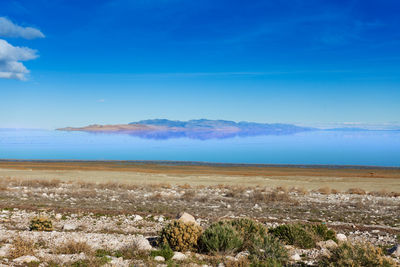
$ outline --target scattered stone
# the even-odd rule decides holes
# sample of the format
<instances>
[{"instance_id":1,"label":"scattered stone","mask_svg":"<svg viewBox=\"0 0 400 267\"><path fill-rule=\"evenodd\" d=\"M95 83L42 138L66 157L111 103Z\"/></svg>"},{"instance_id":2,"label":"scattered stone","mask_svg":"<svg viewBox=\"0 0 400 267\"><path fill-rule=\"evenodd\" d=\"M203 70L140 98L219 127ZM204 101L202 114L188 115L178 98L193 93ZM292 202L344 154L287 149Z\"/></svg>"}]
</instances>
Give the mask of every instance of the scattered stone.
<instances>
[{"instance_id":1,"label":"scattered stone","mask_svg":"<svg viewBox=\"0 0 400 267\"><path fill-rule=\"evenodd\" d=\"M347 241L347 239L346 235L340 233L336 235L336 237L338 241L343 241L341 242Z\"/></svg>"},{"instance_id":2,"label":"scattered stone","mask_svg":"<svg viewBox=\"0 0 400 267\"><path fill-rule=\"evenodd\" d=\"M161 256L157 256L153 259L156 261L160 262L164 262L165 260L165 258Z\"/></svg>"},{"instance_id":3,"label":"scattered stone","mask_svg":"<svg viewBox=\"0 0 400 267\"><path fill-rule=\"evenodd\" d=\"M172 260L176 260L181 261L187 259L187 256L184 254L180 252L174 252L174 254L172 258Z\"/></svg>"},{"instance_id":4,"label":"scattered stone","mask_svg":"<svg viewBox=\"0 0 400 267\"><path fill-rule=\"evenodd\" d=\"M291 260L296 261L300 261L301 259L300 255L297 253L293 254L290 258Z\"/></svg>"},{"instance_id":5,"label":"scattered stone","mask_svg":"<svg viewBox=\"0 0 400 267\"><path fill-rule=\"evenodd\" d=\"M64 223L63 230L69 231L78 229L77 228L77 226L75 224L67 223L65 225Z\"/></svg>"},{"instance_id":6,"label":"scattered stone","mask_svg":"<svg viewBox=\"0 0 400 267\"><path fill-rule=\"evenodd\" d=\"M34 256L33 256L25 255L27 256L22 256L13 260L13 262L17 263L18 264L28 263L33 262L39 262L39 259Z\"/></svg>"},{"instance_id":7,"label":"scattered stone","mask_svg":"<svg viewBox=\"0 0 400 267\"><path fill-rule=\"evenodd\" d=\"M143 220L143 217L139 215L135 215L133 219L135 221L139 221Z\"/></svg>"},{"instance_id":8,"label":"scattered stone","mask_svg":"<svg viewBox=\"0 0 400 267\"><path fill-rule=\"evenodd\" d=\"M336 242L332 240L329 240L325 241L321 241L317 243L317 246L320 248L330 249L335 248L338 246Z\"/></svg>"},{"instance_id":9,"label":"scattered stone","mask_svg":"<svg viewBox=\"0 0 400 267\"><path fill-rule=\"evenodd\" d=\"M0 247L0 258L2 257L6 257L9 251L9 249L11 245L10 244L6 244Z\"/></svg>"},{"instance_id":10,"label":"scattered stone","mask_svg":"<svg viewBox=\"0 0 400 267\"><path fill-rule=\"evenodd\" d=\"M242 258L246 258L251 254L247 251L241 251L243 252L240 252L234 257L238 260Z\"/></svg>"},{"instance_id":11,"label":"scattered stone","mask_svg":"<svg viewBox=\"0 0 400 267\"><path fill-rule=\"evenodd\" d=\"M56 220L61 220L62 219L62 215L60 214L56 214L55 217Z\"/></svg>"},{"instance_id":12,"label":"scattered stone","mask_svg":"<svg viewBox=\"0 0 400 267\"><path fill-rule=\"evenodd\" d=\"M225 257L228 261L236 261L238 260L234 257L229 255Z\"/></svg>"},{"instance_id":13,"label":"scattered stone","mask_svg":"<svg viewBox=\"0 0 400 267\"><path fill-rule=\"evenodd\" d=\"M185 212L181 213L177 216L177 219L185 223L191 223L198 224L195 219L194 216L191 215Z\"/></svg>"},{"instance_id":14,"label":"scattered stone","mask_svg":"<svg viewBox=\"0 0 400 267\"><path fill-rule=\"evenodd\" d=\"M152 247L147 239L142 236L137 236L133 241L134 246L139 250L143 251L147 251L152 249Z\"/></svg>"}]
</instances>

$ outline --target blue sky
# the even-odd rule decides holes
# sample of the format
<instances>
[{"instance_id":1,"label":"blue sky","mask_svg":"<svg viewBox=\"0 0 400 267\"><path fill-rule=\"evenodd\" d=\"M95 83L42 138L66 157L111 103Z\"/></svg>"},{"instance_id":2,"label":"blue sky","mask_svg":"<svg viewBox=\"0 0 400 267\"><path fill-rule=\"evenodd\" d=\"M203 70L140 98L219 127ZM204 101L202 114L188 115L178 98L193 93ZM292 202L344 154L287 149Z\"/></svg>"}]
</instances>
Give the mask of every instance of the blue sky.
<instances>
[{"instance_id":1,"label":"blue sky","mask_svg":"<svg viewBox=\"0 0 400 267\"><path fill-rule=\"evenodd\" d=\"M10 0L0 2L0 128L9 127L52 128L67 126L81 126L94 123L122 123L151 118L188 119L201 118L293 123L311 125L350 123L361 124L400 124L400 4L397 0L316 1L312 0L272 1L243 1L117 0L80 1L76 0Z\"/></svg>"}]
</instances>

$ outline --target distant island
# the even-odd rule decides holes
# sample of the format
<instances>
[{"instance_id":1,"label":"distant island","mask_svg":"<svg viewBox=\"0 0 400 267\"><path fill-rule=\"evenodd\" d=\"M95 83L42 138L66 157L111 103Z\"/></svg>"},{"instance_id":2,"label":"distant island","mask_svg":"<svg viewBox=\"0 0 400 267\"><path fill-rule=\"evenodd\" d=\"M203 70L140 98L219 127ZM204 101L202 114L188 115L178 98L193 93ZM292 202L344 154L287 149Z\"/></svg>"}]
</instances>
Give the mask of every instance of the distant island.
<instances>
[{"instance_id":1,"label":"distant island","mask_svg":"<svg viewBox=\"0 0 400 267\"><path fill-rule=\"evenodd\" d=\"M148 120L143 120L126 124L121 124L101 125L97 124L81 127L68 127L55 129L61 131L78 131L94 133L105 133L126 134L151 139L164 139L184 137L195 139L219 139L235 137L270 135L287 135L312 131L333 131L350 132L373 131L400 131L397 129L370 129L355 127L343 127L322 129L313 127L298 126L293 124L275 123L260 123L243 121L239 122L224 120L217 120L201 119L184 121L163 119L152 119Z\"/></svg>"},{"instance_id":2,"label":"distant island","mask_svg":"<svg viewBox=\"0 0 400 267\"><path fill-rule=\"evenodd\" d=\"M228 138L238 136L278 135L285 135L308 131L318 130L319 129L308 127L303 127L290 124L273 123L271 124L265 123L245 122L247 121L238 122L223 120L214 120L202 119L185 121L162 119L155 119L151 120L143 120L126 124L102 125L95 124L83 127L69 127L56 129L60 131L79 131L95 133L122 133L147 138L160 139L164 139L182 137L197 139Z\"/></svg>"}]
</instances>

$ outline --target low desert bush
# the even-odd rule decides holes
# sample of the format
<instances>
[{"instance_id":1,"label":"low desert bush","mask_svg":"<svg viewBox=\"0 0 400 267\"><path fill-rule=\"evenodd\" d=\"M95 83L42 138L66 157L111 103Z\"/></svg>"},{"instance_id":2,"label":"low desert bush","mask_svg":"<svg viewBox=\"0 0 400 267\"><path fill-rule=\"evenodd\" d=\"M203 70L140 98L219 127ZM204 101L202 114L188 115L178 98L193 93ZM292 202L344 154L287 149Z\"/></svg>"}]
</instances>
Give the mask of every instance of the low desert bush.
<instances>
[{"instance_id":1,"label":"low desert bush","mask_svg":"<svg viewBox=\"0 0 400 267\"><path fill-rule=\"evenodd\" d=\"M396 266L394 262L389 258L384 255L381 249L367 243L365 244L353 244L345 242L347 243L342 243L337 247L331 250L329 256L327 255L322 257L318 265L320 266L333 267L345 266L358 267L385 267Z\"/></svg>"},{"instance_id":2,"label":"low desert bush","mask_svg":"<svg viewBox=\"0 0 400 267\"><path fill-rule=\"evenodd\" d=\"M190 201L191 200L196 196L196 192L193 190L188 190L182 195L182 199L186 201Z\"/></svg>"},{"instance_id":3,"label":"low desert bush","mask_svg":"<svg viewBox=\"0 0 400 267\"><path fill-rule=\"evenodd\" d=\"M288 253L286 249L282 243L276 238L270 235L266 235L261 239L254 239L249 248L250 255L249 258L253 263L253 265L258 266L283 266L288 260Z\"/></svg>"},{"instance_id":4,"label":"low desert bush","mask_svg":"<svg viewBox=\"0 0 400 267\"><path fill-rule=\"evenodd\" d=\"M308 191L303 187L292 187L290 190L290 192L292 192L296 193L300 195L304 195L308 194Z\"/></svg>"},{"instance_id":5,"label":"low desert bush","mask_svg":"<svg viewBox=\"0 0 400 267\"><path fill-rule=\"evenodd\" d=\"M349 194L365 195L366 193L366 191L360 188L351 188L346 192Z\"/></svg>"},{"instance_id":6,"label":"low desert bush","mask_svg":"<svg viewBox=\"0 0 400 267\"><path fill-rule=\"evenodd\" d=\"M118 251L114 251L113 256L118 257L122 257L125 259L145 259L149 256L149 252L146 250L140 249L137 244L133 243L123 247L119 250Z\"/></svg>"},{"instance_id":7,"label":"low desert bush","mask_svg":"<svg viewBox=\"0 0 400 267\"><path fill-rule=\"evenodd\" d=\"M229 254L237 251L241 248L243 244L243 240L240 234L236 231L234 227L230 225L223 222L218 222L209 226L203 233L200 238L200 246L201 250L205 252L214 253Z\"/></svg>"},{"instance_id":8,"label":"low desert bush","mask_svg":"<svg viewBox=\"0 0 400 267\"><path fill-rule=\"evenodd\" d=\"M18 236L14 239L14 240L10 249L8 253L8 257L12 258L12 259L27 255L29 255L33 256L35 253L35 243L33 240L29 239L23 239L22 237Z\"/></svg>"},{"instance_id":9,"label":"low desert bush","mask_svg":"<svg viewBox=\"0 0 400 267\"><path fill-rule=\"evenodd\" d=\"M262 224L250 219L246 218L239 218L241 219L227 220L222 223L227 224L233 227L238 233L243 241L243 244L241 250L248 250L250 246L254 240L258 240L264 238L267 232L267 228Z\"/></svg>"},{"instance_id":10,"label":"low desert bush","mask_svg":"<svg viewBox=\"0 0 400 267\"><path fill-rule=\"evenodd\" d=\"M284 224L269 230L270 233L285 243L289 245L293 245L297 247L308 249L309 248L313 248L316 246L316 242L312 233L305 228L303 224Z\"/></svg>"},{"instance_id":11,"label":"low desert bush","mask_svg":"<svg viewBox=\"0 0 400 267\"><path fill-rule=\"evenodd\" d=\"M333 230L328 228L326 224L321 224L316 224L306 225L307 229L308 228L316 234L316 237L317 241L323 241L332 240L336 242L337 242L336 236L336 232Z\"/></svg>"},{"instance_id":12,"label":"low desert bush","mask_svg":"<svg viewBox=\"0 0 400 267\"><path fill-rule=\"evenodd\" d=\"M233 186L229 188L228 188L226 193L225 196L225 197L229 197L233 198L240 197L246 189L245 187L241 186Z\"/></svg>"},{"instance_id":13,"label":"low desert bush","mask_svg":"<svg viewBox=\"0 0 400 267\"><path fill-rule=\"evenodd\" d=\"M297 223L291 224L281 225L269 230L272 235L278 238L285 243L289 245L293 245L297 247L307 249L315 247L317 242L321 241L325 241L331 239L336 241L336 233L332 230L328 229L325 224L318 224L312 225L306 224Z\"/></svg>"},{"instance_id":14,"label":"low desert bush","mask_svg":"<svg viewBox=\"0 0 400 267\"><path fill-rule=\"evenodd\" d=\"M30 231L53 231L52 221L46 217L34 217L30 222L30 228L29 226Z\"/></svg>"},{"instance_id":15,"label":"low desert bush","mask_svg":"<svg viewBox=\"0 0 400 267\"><path fill-rule=\"evenodd\" d=\"M201 235L202 231L201 227L192 223L185 223L181 221L177 220L165 226L161 231L160 235L160 239L161 243L167 245L175 251L192 251L196 250L198 245L198 241Z\"/></svg>"},{"instance_id":16,"label":"low desert bush","mask_svg":"<svg viewBox=\"0 0 400 267\"><path fill-rule=\"evenodd\" d=\"M54 248L53 247L53 252L56 254L78 254L83 252L84 253L87 255L92 254L92 248L85 242L76 241L72 240L70 240L65 243L61 245Z\"/></svg>"},{"instance_id":17,"label":"low desert bush","mask_svg":"<svg viewBox=\"0 0 400 267\"><path fill-rule=\"evenodd\" d=\"M257 191L253 192L253 193L250 197L255 203L259 203L282 202L292 202L292 199L287 191L283 191L279 190L280 191L265 192Z\"/></svg>"},{"instance_id":18,"label":"low desert bush","mask_svg":"<svg viewBox=\"0 0 400 267\"><path fill-rule=\"evenodd\" d=\"M320 194L327 195L331 193L331 191L332 191L330 187L323 187L317 190Z\"/></svg>"}]
</instances>

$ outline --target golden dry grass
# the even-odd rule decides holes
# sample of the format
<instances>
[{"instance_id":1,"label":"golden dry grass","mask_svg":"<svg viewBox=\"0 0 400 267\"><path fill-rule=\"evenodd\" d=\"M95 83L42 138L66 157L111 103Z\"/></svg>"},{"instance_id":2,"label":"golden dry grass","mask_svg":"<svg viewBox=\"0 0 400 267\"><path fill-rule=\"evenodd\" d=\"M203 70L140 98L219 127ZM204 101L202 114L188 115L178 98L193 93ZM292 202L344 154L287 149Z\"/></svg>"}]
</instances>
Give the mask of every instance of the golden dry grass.
<instances>
[{"instance_id":1,"label":"golden dry grass","mask_svg":"<svg viewBox=\"0 0 400 267\"><path fill-rule=\"evenodd\" d=\"M171 185L180 185L181 189L187 189L200 186L211 186L222 190L232 186L245 187L258 186L271 188L280 187L282 191L291 191L287 188L303 188L304 192L329 187L338 192L344 192L354 188L359 188L367 192L388 190L400 193L400 169L392 168L365 169L349 168L333 168L265 167L243 166L225 166L213 165L209 166L187 165L177 165L173 166L151 163L119 162L108 161L104 162L70 162L0 161L0 191L8 190L12 186L35 186L58 187L61 181L80 183L80 187L95 188L104 188L126 190L134 190L143 185L155 188L171 188ZM13 178L18 178L20 184ZM233 191L227 194L235 195Z\"/></svg>"},{"instance_id":2,"label":"golden dry grass","mask_svg":"<svg viewBox=\"0 0 400 267\"><path fill-rule=\"evenodd\" d=\"M8 257L13 259L16 258L27 255L34 256L35 254L35 243L33 240L29 239L23 239L22 237L18 236L14 239L14 240L10 249L8 253Z\"/></svg>"},{"instance_id":3,"label":"golden dry grass","mask_svg":"<svg viewBox=\"0 0 400 267\"><path fill-rule=\"evenodd\" d=\"M86 242L82 242L73 240L69 240L65 243L60 245L53 248L53 253L58 254L78 254L83 252L87 255L89 255L93 254L93 250L91 246L89 246Z\"/></svg>"}]
</instances>

